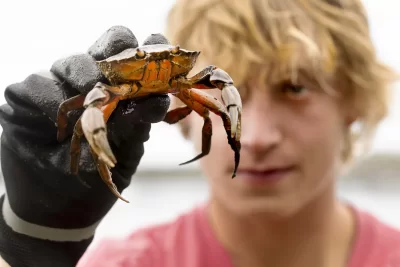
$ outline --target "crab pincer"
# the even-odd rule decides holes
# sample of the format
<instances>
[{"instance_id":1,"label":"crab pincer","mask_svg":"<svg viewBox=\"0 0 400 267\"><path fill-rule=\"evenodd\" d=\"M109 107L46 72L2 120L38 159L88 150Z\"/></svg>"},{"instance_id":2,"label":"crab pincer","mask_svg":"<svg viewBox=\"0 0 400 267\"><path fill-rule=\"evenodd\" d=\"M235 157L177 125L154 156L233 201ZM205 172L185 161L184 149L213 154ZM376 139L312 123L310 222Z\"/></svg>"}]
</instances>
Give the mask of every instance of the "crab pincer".
<instances>
[{"instance_id":1,"label":"crab pincer","mask_svg":"<svg viewBox=\"0 0 400 267\"><path fill-rule=\"evenodd\" d=\"M119 100L117 97L111 98L109 93L105 89L105 85L98 83L86 96L83 105L86 108L81 117L82 130L90 146L90 149L98 169L100 175L102 179L113 193L122 200L126 202L129 202L120 195L115 185L112 181L109 169L114 167L117 161L108 142L106 123L110 113L107 109L111 103L112 104Z\"/></svg>"},{"instance_id":2,"label":"crab pincer","mask_svg":"<svg viewBox=\"0 0 400 267\"><path fill-rule=\"evenodd\" d=\"M212 84L221 90L221 97L224 104L228 112L229 116L229 122L224 122L225 129L227 133L228 137L228 142L235 154L235 165L232 177L233 179L236 175L236 173L240 159L240 153L241 145L240 141L241 133L241 121L242 103L240 95L237 89L233 84L233 80L231 78L226 72L221 69L216 68L210 78Z\"/></svg>"},{"instance_id":3,"label":"crab pincer","mask_svg":"<svg viewBox=\"0 0 400 267\"><path fill-rule=\"evenodd\" d=\"M106 125L103 118L103 114L100 109L90 104L82 115L82 128L85 136L89 143L91 148L97 155L99 160L103 161L109 168L113 168L116 163L116 159L107 140L107 134Z\"/></svg>"},{"instance_id":4,"label":"crab pincer","mask_svg":"<svg viewBox=\"0 0 400 267\"><path fill-rule=\"evenodd\" d=\"M211 77L211 81L215 86L221 90L221 94L222 100L230 116L231 126L231 138L236 140L240 140L241 128L241 116L242 104L240 95L238 91L234 85L232 80L228 74L224 71L220 69L216 69L215 73Z\"/></svg>"},{"instance_id":5,"label":"crab pincer","mask_svg":"<svg viewBox=\"0 0 400 267\"><path fill-rule=\"evenodd\" d=\"M241 145L240 141L241 133L241 117L242 105L240 96L237 89L232 85L228 84L223 86L222 91L222 99L227 109L230 116L230 132L229 128L225 127L228 135L228 142L233 150L235 154L235 164L234 171L232 177L233 179L236 175L236 173L240 159L240 153Z\"/></svg>"},{"instance_id":6,"label":"crab pincer","mask_svg":"<svg viewBox=\"0 0 400 267\"><path fill-rule=\"evenodd\" d=\"M224 114L219 114L222 118L224 123L224 127L228 136L228 142L235 154L235 165L232 177L233 179L236 175L236 172L239 164L240 158L240 153L241 145L240 141L241 131L241 121L242 103L240 95L237 89L233 84L233 81L229 74L223 70L214 66L210 66L212 70L209 77L209 81L212 85L221 90L221 97L227 111L229 115L229 119L225 118Z\"/></svg>"}]
</instances>

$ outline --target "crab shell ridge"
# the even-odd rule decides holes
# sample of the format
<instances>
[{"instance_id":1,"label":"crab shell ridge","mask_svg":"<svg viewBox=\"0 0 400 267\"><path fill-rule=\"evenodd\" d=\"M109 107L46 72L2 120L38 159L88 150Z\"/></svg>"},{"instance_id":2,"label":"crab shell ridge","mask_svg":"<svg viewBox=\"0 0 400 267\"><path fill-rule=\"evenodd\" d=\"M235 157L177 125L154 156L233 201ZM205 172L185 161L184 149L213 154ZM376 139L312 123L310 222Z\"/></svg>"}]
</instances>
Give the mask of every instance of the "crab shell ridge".
<instances>
[{"instance_id":1,"label":"crab shell ridge","mask_svg":"<svg viewBox=\"0 0 400 267\"><path fill-rule=\"evenodd\" d=\"M147 45L136 48L130 48L106 59L96 62L100 70L104 75L112 84L116 85L124 83L128 83L137 81L141 81L149 64L157 64L158 68L162 64L169 66L171 69L169 78L173 78L180 75L187 75L194 66L200 53L199 51L193 51L180 48L177 44L177 46L162 44L157 44L153 45Z\"/></svg>"}]
</instances>

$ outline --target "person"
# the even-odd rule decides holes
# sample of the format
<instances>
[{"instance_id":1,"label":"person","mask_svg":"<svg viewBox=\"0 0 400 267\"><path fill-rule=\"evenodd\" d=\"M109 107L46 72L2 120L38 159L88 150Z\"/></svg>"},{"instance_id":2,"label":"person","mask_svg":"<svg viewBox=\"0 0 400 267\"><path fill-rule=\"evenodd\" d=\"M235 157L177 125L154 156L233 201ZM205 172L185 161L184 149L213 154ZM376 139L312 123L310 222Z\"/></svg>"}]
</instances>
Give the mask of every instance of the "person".
<instances>
[{"instance_id":1,"label":"person","mask_svg":"<svg viewBox=\"0 0 400 267\"><path fill-rule=\"evenodd\" d=\"M12 266L76 266L80 267L141 266L189 267L206 266L230 267L253 266L353 266L400 266L400 232L367 212L338 198L336 194L337 179L354 158L356 144L366 148L374 130L387 113L389 89L397 74L378 59L369 32L368 18L361 1L317 0L204 0L198 1L178 0L169 13L167 32L169 42L201 53L193 73L210 64L220 67L231 75L242 98L241 159L236 178L231 179L234 161L221 118L210 113L213 129L211 153L200 160L200 166L210 186L210 195L208 201L179 216L175 220L137 230L124 238L105 240L93 249L86 251L98 224L117 200L100 180L84 142L82 146L80 177L90 185L90 190L68 174L69 142L57 143L55 117L59 103L66 98L91 89L102 78L93 64L93 58L101 59L138 44L131 31L122 27L113 27L92 46L89 53L57 61L51 68L52 76L33 74L21 83L10 85L5 92L7 103L0 108L0 122L3 128L1 159L7 193L1 198L2 214L0 221L0 254ZM119 162L111 171L114 182L121 191L128 186L143 154L143 142L147 141L151 123L162 121L167 111L183 104L172 97L171 108L169 98L153 97L122 102L108 123L110 143ZM201 131L204 119L194 113L178 123L183 135L192 141L198 153L201 149ZM149 36L146 43L166 43L162 34ZM124 108L133 104L137 107L130 115L123 115ZM208 90L211 94L221 101L220 90ZM81 113L74 113L70 119L73 123ZM354 131L356 124L362 126L358 131Z\"/></svg>"}]
</instances>

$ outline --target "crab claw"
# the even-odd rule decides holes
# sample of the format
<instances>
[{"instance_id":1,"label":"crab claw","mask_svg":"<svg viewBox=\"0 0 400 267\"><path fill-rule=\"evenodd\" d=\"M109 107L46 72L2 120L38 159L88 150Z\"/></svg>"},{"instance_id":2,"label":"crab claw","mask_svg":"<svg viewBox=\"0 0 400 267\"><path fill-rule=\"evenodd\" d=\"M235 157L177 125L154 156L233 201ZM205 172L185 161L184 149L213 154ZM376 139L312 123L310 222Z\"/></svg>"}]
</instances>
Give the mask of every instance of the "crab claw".
<instances>
[{"instance_id":1,"label":"crab claw","mask_svg":"<svg viewBox=\"0 0 400 267\"><path fill-rule=\"evenodd\" d=\"M230 116L231 124L231 138L236 140L240 140L241 130L241 116L242 104L240 95L238 91L234 86L230 84L226 84L223 88L221 93L222 95L222 100L224 103L227 109Z\"/></svg>"},{"instance_id":2,"label":"crab claw","mask_svg":"<svg viewBox=\"0 0 400 267\"><path fill-rule=\"evenodd\" d=\"M233 84L233 81L229 74L225 71L212 65L211 65L203 71L210 71L210 76L209 78L212 85L220 89L223 103L224 103L226 108L229 113L231 122L230 137L236 141L240 141L240 136L241 122L240 124L241 117L242 103L240 95L237 89Z\"/></svg>"},{"instance_id":3,"label":"crab claw","mask_svg":"<svg viewBox=\"0 0 400 267\"><path fill-rule=\"evenodd\" d=\"M222 89L222 100L224 103L229 114L231 127L230 131L231 132L227 131L228 135L228 141L235 154L235 164L233 173L232 178L236 177L236 173L240 160L240 152L241 146L240 142L241 132L241 120L242 104L240 95L237 89L231 84L225 84Z\"/></svg>"},{"instance_id":4,"label":"crab claw","mask_svg":"<svg viewBox=\"0 0 400 267\"><path fill-rule=\"evenodd\" d=\"M83 113L81 119L82 129L87 140L89 144L100 160L102 161L110 168L114 167L117 161L110 147L107 137L106 125L105 124L103 114L101 110L94 106L89 106Z\"/></svg>"}]
</instances>

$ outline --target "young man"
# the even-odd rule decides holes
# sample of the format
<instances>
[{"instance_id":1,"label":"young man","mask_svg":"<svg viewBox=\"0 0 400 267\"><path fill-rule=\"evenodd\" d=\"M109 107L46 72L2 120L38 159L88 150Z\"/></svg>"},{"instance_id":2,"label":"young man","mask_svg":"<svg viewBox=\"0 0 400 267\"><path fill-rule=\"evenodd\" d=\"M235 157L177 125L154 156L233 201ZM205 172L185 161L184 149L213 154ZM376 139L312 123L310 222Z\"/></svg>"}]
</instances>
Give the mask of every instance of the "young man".
<instances>
[{"instance_id":1,"label":"young man","mask_svg":"<svg viewBox=\"0 0 400 267\"><path fill-rule=\"evenodd\" d=\"M213 126L212 149L209 155L201 159L201 167L210 184L210 198L208 202L179 217L174 221L140 230L121 240L108 240L82 257L77 266L148 266L185 267L216 266L220 267L263 266L304 266L333 267L400 266L400 232L385 225L372 216L347 203L337 200L335 189L336 180L345 164L350 162L355 141L368 137L386 114L388 86L394 75L388 67L379 62L370 38L366 15L360 2L356 0L341 1L299 0L203 0L199 1L179 0L169 15L168 36L171 43L202 52L193 74L206 65L213 64L227 71L233 78L243 100L241 148L241 161L236 178L232 179L233 158L220 117L210 114ZM35 223L58 229L63 234L60 228L83 229L84 234L59 238L36 236L26 228L20 230L28 242L39 242L42 254L52 243L56 266L70 266L89 243L97 222L111 206L112 201L92 202L75 192L84 204L83 209L67 212L82 207L66 189L62 193L55 191L65 200L63 208L58 207L32 218ZM195 113L180 122L184 136L191 140L199 153L201 149L201 130L204 120ZM353 139L351 127L356 122L363 126L358 139ZM120 171L113 171L113 178L119 188L124 188L123 180ZM32 254L37 266L47 266L45 261ZM102 210L87 214L89 203ZM62 216L75 224L63 226ZM12 159L7 160L2 151L2 160L11 165ZM219 91L215 90L211 93L221 100ZM13 258L4 248L3 257ZM57 179L50 186L56 191ZM15 200L14 207L24 210ZM7 127L6 119L2 119L3 128ZM4 106L3 113L12 115ZM174 100L173 108L181 104ZM32 164L39 170L41 164ZM55 166L65 166L56 161Z\"/></svg>"},{"instance_id":2,"label":"young man","mask_svg":"<svg viewBox=\"0 0 400 267\"><path fill-rule=\"evenodd\" d=\"M209 0L197 1L183 0L176 4L169 16L168 35L171 43L202 52L193 73L211 63L227 71L240 89L243 102L241 148L241 161L236 179L229 179L233 169L233 155L228 144L221 119L212 113L213 136L212 140L213 148L208 156L201 159L201 167L210 185L210 200L204 207L197 208L173 222L139 231L121 241L104 242L97 250L84 256L79 266L234 266L358 266L400 266L400 232L382 224L372 216L338 200L335 191L336 180L343 166L351 160L353 145L351 126L358 121L364 126L361 137L368 137L386 113L388 86L393 73L377 59L369 33L366 15L360 1L245 0L221 1ZM201 151L203 119L195 113L180 123L185 136L192 140L197 152ZM220 91L214 90L212 94L221 101ZM173 108L181 105L176 100Z\"/></svg>"}]
</instances>

